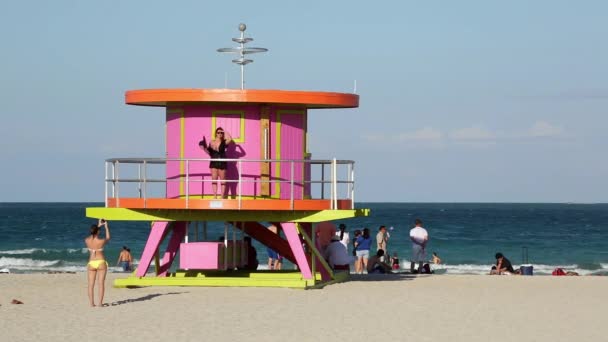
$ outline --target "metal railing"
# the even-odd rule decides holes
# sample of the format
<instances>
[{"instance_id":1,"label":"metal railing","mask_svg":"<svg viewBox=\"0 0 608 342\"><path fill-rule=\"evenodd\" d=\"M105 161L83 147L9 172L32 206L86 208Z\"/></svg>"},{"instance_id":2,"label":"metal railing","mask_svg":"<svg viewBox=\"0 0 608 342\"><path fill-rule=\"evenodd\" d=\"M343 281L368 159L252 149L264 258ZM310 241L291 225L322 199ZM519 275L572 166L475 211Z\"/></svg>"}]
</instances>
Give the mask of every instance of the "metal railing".
<instances>
[{"instance_id":1,"label":"metal railing","mask_svg":"<svg viewBox=\"0 0 608 342\"><path fill-rule=\"evenodd\" d=\"M243 194L243 184L253 183L255 188L264 183L269 183L269 186L279 184L279 192L270 197L281 197L281 187L288 183L289 199L293 210L295 199L330 199L331 209L338 209L338 199L350 200L352 209L354 209L354 161L346 160L286 160L264 159L218 159L200 158L190 159L168 158L114 158L105 160L105 190L106 208L108 204L108 198L114 198L119 203L121 197L126 198L138 197L143 199L154 198L173 198L167 196L168 188L171 183L176 183L185 190L176 197L185 197L187 208L191 196L208 195L203 193L190 193L190 183L211 183L219 181L211 179L211 175L207 164L205 164L205 174L200 171L191 172L191 166L200 163L208 163L212 160L226 162L233 167L236 176L229 179L222 180L226 185L231 184L236 191L231 194L231 198L237 198L239 210L244 196L250 198L252 194ZM243 174L244 166L248 163L268 163L269 170L285 164L289 164L289 175L278 177L271 172L265 177L259 174ZM164 194L150 197L150 186L164 182ZM168 175L167 164L172 162L180 163L180 171L173 175ZM123 195L122 186L128 183L136 184L137 188ZM295 179L295 167L303 167L301 177ZM296 188L302 195L295 198ZM156 174L151 177L154 173L150 170L156 167Z\"/></svg>"}]
</instances>

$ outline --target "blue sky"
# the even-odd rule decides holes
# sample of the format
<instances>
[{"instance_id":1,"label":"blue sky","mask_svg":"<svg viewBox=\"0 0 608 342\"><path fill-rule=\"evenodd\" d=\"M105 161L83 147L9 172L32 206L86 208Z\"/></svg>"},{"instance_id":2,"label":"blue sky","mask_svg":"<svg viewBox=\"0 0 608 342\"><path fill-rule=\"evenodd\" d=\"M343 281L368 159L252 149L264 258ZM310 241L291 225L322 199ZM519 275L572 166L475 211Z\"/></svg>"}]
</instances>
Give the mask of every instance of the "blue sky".
<instances>
[{"instance_id":1,"label":"blue sky","mask_svg":"<svg viewBox=\"0 0 608 342\"><path fill-rule=\"evenodd\" d=\"M606 202L608 197L608 161L605 151L608 146L608 48L606 44L608 3L601 1L538 1L361 1L241 1L217 2L189 1L13 1L2 4L0 14L0 91L1 100L0 153L0 201L103 201L103 160L113 157L161 157L164 151L163 109L125 106L124 91L131 89L158 88L223 88L227 74L229 87L239 87L239 70L215 49L232 46L239 22L248 24L247 33L256 40L250 45L270 48L268 53L254 56L255 62L246 68L247 88L352 92L355 79L361 100L359 109L312 111L309 121L312 158L356 159L357 201L423 202Z\"/></svg>"}]
</instances>

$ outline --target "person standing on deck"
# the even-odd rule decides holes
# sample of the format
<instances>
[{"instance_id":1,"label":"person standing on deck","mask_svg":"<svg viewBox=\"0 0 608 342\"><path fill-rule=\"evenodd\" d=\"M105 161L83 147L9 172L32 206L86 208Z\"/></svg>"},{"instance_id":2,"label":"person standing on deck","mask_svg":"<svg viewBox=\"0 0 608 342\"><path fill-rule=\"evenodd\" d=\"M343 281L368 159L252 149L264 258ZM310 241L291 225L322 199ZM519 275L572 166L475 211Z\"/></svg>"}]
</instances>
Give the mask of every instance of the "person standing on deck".
<instances>
[{"instance_id":1,"label":"person standing on deck","mask_svg":"<svg viewBox=\"0 0 608 342\"><path fill-rule=\"evenodd\" d=\"M233 141L230 134L220 127L218 127L215 132L215 138L208 143L204 135L203 138L199 143L199 147L205 151L209 155L211 159L222 159L226 158L226 147ZM212 188L214 199L217 198L217 181L219 180L221 184L221 198L226 198L227 194L226 189L226 183L225 181L226 177L227 161L216 161L212 160L209 165L211 172L212 184Z\"/></svg>"},{"instance_id":2,"label":"person standing on deck","mask_svg":"<svg viewBox=\"0 0 608 342\"><path fill-rule=\"evenodd\" d=\"M412 273L414 273L415 267L415 263L419 263L418 272L421 272L423 264L426 260L426 253L425 248L429 238L428 233L422 226L422 221L419 219L415 219L415 227L410 230L410 238L412 242L412 252L410 269Z\"/></svg>"}]
</instances>

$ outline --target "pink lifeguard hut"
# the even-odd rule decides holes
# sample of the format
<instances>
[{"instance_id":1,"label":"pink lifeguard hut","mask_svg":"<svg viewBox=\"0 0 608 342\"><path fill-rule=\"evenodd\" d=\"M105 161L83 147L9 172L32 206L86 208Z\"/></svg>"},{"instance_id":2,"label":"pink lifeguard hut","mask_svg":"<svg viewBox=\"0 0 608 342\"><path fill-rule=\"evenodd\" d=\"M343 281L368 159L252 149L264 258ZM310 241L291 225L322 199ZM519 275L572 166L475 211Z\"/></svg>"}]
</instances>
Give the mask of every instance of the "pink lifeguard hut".
<instances>
[{"instance_id":1,"label":"pink lifeguard hut","mask_svg":"<svg viewBox=\"0 0 608 342\"><path fill-rule=\"evenodd\" d=\"M244 47L252 39L244 37L245 25L240 24L241 37L232 39L241 45L233 49L220 49L221 52L237 52L241 57L232 61L241 66L241 89L151 89L126 91L125 102L130 105L164 107L166 118L166 156L162 158L116 158L106 160L106 186L105 207L86 208L87 217L111 220L151 221L151 229L136 271L129 278L115 280L116 287L163 285L192 286L258 286L308 288L348 279L348 272L334 272L323 259L321 250L334 231L330 221L369 215L369 209L356 209L354 201L354 160L315 160L307 149L308 117L311 109L358 108L359 96L354 94L327 92L244 89L243 66L252 61L244 58L247 53L267 51L266 49ZM219 126L231 134L234 143L228 144L225 159L213 159L227 162L224 196L214 196L209 157L198 145L204 136L209 141ZM248 247L242 239L246 235L273 249L297 266L297 271L246 270ZM207 222L223 222L224 241L206 238ZM279 234L275 234L266 227L271 224L279 228ZM174 272L169 272L176 258L179 262ZM154 273L147 273L153 263Z\"/></svg>"}]
</instances>

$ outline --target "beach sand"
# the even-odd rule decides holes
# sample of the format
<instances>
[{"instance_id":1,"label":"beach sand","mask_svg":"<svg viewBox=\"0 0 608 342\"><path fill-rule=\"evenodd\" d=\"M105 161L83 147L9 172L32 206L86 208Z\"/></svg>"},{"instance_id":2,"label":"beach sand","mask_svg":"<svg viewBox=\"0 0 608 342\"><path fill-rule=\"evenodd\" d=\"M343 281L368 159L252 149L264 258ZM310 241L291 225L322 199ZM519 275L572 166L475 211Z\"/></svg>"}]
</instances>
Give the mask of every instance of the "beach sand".
<instances>
[{"instance_id":1,"label":"beach sand","mask_svg":"<svg viewBox=\"0 0 608 342\"><path fill-rule=\"evenodd\" d=\"M109 273L106 292L107 308L89 308L86 293L86 274L0 274L0 333L3 341L111 341L120 339L130 341L375 341L608 341L608 326L605 322L608 315L608 277L494 276L469 275L419 276L392 275L382 276L354 276L350 282L331 285L319 290L301 290L270 288L219 288L153 287L133 289L116 289L111 286L113 278L125 276ZM13 298L23 301L23 305L9 304Z\"/></svg>"}]
</instances>

